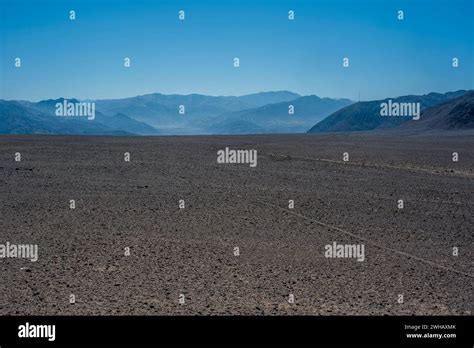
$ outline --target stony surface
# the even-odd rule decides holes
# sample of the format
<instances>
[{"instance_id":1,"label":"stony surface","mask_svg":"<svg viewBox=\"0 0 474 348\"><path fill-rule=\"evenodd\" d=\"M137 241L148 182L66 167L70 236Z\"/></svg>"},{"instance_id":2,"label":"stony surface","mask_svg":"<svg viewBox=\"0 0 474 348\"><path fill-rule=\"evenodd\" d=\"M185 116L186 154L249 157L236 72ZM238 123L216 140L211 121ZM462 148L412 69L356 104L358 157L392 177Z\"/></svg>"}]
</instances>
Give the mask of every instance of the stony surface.
<instances>
[{"instance_id":1,"label":"stony surface","mask_svg":"<svg viewBox=\"0 0 474 348\"><path fill-rule=\"evenodd\" d=\"M394 138L364 135L188 137L122 137L0 136L0 243L39 244L38 262L9 258L0 259L0 314L63 315L255 314L276 315L395 315L467 315L472 314L474 286L473 255L474 136L448 136ZM259 163L255 169L242 164L217 164L216 151L227 146L234 149L257 149ZM324 246L333 242L365 245L365 260L324 258ZM459 152L459 163L451 162L452 152ZM14 162L14 152L21 152L22 162ZM124 152L131 152L131 163L124 162ZM342 152L349 152L349 163L342 162ZM297 303L288 304L288 294L294 294ZM69 209L69 199L76 200L76 210ZM404 209L397 209L397 199L404 199ZM178 294L185 294L185 304L178 304ZM459 257L452 256L452 247L459 247ZM76 304L69 304L70 293L76 295ZM295 200L295 209L288 209L288 200ZM179 199L185 199L185 210L178 207ZM404 294L404 304L397 303L398 294ZM130 247L131 256L124 256L124 247ZM234 256L234 247L239 247L241 256Z\"/></svg>"}]
</instances>

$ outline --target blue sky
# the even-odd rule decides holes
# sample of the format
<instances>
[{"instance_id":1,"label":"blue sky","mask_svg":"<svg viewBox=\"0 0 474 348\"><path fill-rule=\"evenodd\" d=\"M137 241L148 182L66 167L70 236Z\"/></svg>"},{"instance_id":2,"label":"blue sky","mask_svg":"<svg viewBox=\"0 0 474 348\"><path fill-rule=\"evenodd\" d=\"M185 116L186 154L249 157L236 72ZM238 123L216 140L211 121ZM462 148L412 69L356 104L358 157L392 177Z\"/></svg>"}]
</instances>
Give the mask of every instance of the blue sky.
<instances>
[{"instance_id":1,"label":"blue sky","mask_svg":"<svg viewBox=\"0 0 474 348\"><path fill-rule=\"evenodd\" d=\"M331 97L345 97L357 100L359 91L362 101L409 94L420 94L473 88L473 0L284 0L145 0L0 0L1 8L0 29L0 98L35 100L61 97L86 99L119 98L155 92L184 94L197 93L213 95L238 95L271 90L289 90L305 95L313 94ZM460 66L456 70L450 65L453 57L459 57ZM350 68L342 68L342 57L350 57ZM178 12L182 8L186 13L186 21L178 21ZM123 68L123 57L130 57L132 66ZM22 68L14 68L15 57L22 58ZM295 21L288 21L288 10L295 10ZM233 68L233 57L240 57L240 68ZM71 9L76 11L76 21L70 21L68 16ZM404 10L405 20L397 20L397 10Z\"/></svg>"}]
</instances>

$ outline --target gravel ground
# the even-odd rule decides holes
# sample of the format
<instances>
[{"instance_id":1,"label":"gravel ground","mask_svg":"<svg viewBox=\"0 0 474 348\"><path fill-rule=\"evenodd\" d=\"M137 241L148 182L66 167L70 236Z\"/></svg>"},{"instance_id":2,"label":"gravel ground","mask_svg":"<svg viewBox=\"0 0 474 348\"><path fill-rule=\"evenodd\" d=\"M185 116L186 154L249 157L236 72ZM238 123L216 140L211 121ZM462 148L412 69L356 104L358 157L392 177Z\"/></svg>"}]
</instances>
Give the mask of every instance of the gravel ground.
<instances>
[{"instance_id":1,"label":"gravel ground","mask_svg":"<svg viewBox=\"0 0 474 348\"><path fill-rule=\"evenodd\" d=\"M389 137L360 135L211 136L193 137L65 137L55 136L0 136L0 244L38 244L38 262L16 258L0 258L0 315L169 315L184 314L217 315L472 315L474 287L473 254L474 136ZM217 150L226 148L258 150L258 164L254 169L245 164L217 164ZM352 258L325 258L325 244L364 244L365 260L361 263ZM14 162L15 152L21 152L22 162ZM452 152L459 152L459 162L452 162ZM131 153L131 162L124 162L124 152ZM342 162L343 152L349 152L349 162ZM397 208L398 199L404 199L404 209ZM69 199L75 199L76 209L70 209ZM185 200L185 209L179 209L179 199ZM289 293L294 295L295 303L288 303ZM179 294L184 294L185 304L179 303ZM288 200L294 200L294 210L288 207ZM459 255L453 257L453 247L458 247ZM69 303L71 293L75 295L75 304ZM239 248L240 256L234 256L235 247ZM128 246L131 255L126 256L124 251ZM397 302L402 293L403 303Z\"/></svg>"}]
</instances>

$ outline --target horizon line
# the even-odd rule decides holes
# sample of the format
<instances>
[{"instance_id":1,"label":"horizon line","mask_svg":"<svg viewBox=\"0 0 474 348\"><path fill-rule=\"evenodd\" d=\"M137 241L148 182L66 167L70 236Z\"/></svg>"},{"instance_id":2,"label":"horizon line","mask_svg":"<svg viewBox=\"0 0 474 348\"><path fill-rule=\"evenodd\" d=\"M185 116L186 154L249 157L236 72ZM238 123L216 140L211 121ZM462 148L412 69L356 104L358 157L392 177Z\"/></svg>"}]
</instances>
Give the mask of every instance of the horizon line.
<instances>
[{"instance_id":1,"label":"horizon line","mask_svg":"<svg viewBox=\"0 0 474 348\"><path fill-rule=\"evenodd\" d=\"M173 93L168 94L159 92L155 92L117 98L99 98L95 99L91 98L82 98L72 97L70 98L61 96L56 98L51 98L35 100L19 99L6 99L0 98L0 100L7 101L30 102L38 103L37 102L52 100L64 99L68 100L75 99L79 101L97 101L118 100L135 98L153 95L174 96L201 96L217 98L237 98L260 94L267 93L290 93L298 95L295 99L314 96L322 99L326 98L336 100L348 100L355 103L360 102L378 101L393 98L398 98L406 96L425 96L434 93L439 94L454 93L462 91L474 91L473 88L466 89L460 88L462 89L450 90L443 92L433 91L421 94L415 94L411 93L395 96L391 96L379 99L356 100L346 97L331 97L325 96L325 97L315 94L302 94L288 90L274 90L262 91L237 95L217 95L197 93L189 93L185 94Z\"/></svg>"}]
</instances>

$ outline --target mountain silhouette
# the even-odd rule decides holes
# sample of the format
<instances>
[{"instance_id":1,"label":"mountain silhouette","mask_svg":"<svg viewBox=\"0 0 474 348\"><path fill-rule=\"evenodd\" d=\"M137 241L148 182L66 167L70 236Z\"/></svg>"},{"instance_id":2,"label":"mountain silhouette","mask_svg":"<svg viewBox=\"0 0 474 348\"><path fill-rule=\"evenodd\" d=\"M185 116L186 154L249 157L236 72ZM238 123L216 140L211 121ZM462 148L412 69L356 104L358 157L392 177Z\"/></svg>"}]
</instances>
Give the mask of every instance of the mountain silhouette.
<instances>
[{"instance_id":1,"label":"mountain silhouette","mask_svg":"<svg viewBox=\"0 0 474 348\"><path fill-rule=\"evenodd\" d=\"M404 133L425 133L445 131L451 131L474 130L474 91L471 91L460 97L450 100L446 102L427 109L422 113L419 120L411 120L392 130L393 132Z\"/></svg>"},{"instance_id":2,"label":"mountain silhouette","mask_svg":"<svg viewBox=\"0 0 474 348\"><path fill-rule=\"evenodd\" d=\"M250 109L224 114L215 119L213 126L210 128L214 134L231 134L238 133L242 134L261 133L300 133L306 131L311 125L338 110L353 103L347 99L338 99L322 98L313 95L301 97L291 101L276 103ZM293 114L288 113L291 107Z\"/></svg>"},{"instance_id":3,"label":"mountain silhouette","mask_svg":"<svg viewBox=\"0 0 474 348\"><path fill-rule=\"evenodd\" d=\"M130 135L132 134L124 130L111 128L99 122L93 121L88 121L78 117L72 118L52 116L51 114L28 106L35 103L10 101L0 100L0 134L68 134L91 135Z\"/></svg>"},{"instance_id":4,"label":"mountain silhouette","mask_svg":"<svg viewBox=\"0 0 474 348\"><path fill-rule=\"evenodd\" d=\"M445 93L431 93L419 96L411 95L380 100L354 103L347 99L321 98L317 96L303 96L287 91L266 92L251 94L239 97L227 96L216 97L197 94L185 95L166 95L158 93L122 99L89 101L95 103L95 118L89 121L87 117L58 117L55 113L57 103L63 104L66 98L50 99L37 102L0 100L0 134L50 134L139 135L178 134L253 134L276 133L302 133L312 126L308 133L367 131L385 132L391 130L402 133L472 129L473 121L473 91L461 91ZM419 103L421 111L421 118L415 121L410 117L381 117L381 104L390 102L397 103ZM180 104L184 106L184 115L179 112ZM79 99L67 99L68 102L79 102Z\"/></svg>"},{"instance_id":5,"label":"mountain silhouette","mask_svg":"<svg viewBox=\"0 0 474 348\"><path fill-rule=\"evenodd\" d=\"M387 98L382 100L359 102L344 108L330 115L309 129L308 133L339 132L365 131L374 130L378 130L396 127L403 123L413 119L410 117L385 117L381 116L381 103L387 103L390 101L398 103L420 103L421 110L434 106L466 94L469 91L461 90L454 92L450 92L442 94L438 93L431 93L419 96L415 95L410 95L394 98Z\"/></svg>"},{"instance_id":6,"label":"mountain silhouette","mask_svg":"<svg viewBox=\"0 0 474 348\"><path fill-rule=\"evenodd\" d=\"M199 94L181 95L174 94L168 95L157 93L121 99L96 100L96 108L105 114L110 115L121 113L125 114L139 121L142 121L161 130L171 129L171 133L176 128L185 128L196 129L197 131L206 133L206 129L210 121L215 117L225 113L257 107L271 103L293 100L301 96L295 93L287 91L277 91L273 92L264 92L240 96L208 96ZM183 107L183 114L180 113L180 107Z\"/></svg>"}]
</instances>

